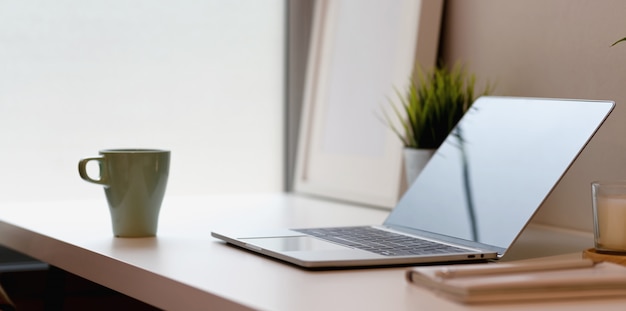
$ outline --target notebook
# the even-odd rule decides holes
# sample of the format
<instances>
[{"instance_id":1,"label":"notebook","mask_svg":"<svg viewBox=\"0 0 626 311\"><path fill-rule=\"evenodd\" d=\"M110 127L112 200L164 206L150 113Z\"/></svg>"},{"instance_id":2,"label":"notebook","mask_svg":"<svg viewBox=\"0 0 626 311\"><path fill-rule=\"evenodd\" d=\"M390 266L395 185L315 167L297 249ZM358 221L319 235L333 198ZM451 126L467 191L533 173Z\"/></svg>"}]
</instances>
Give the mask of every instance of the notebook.
<instances>
[{"instance_id":1,"label":"notebook","mask_svg":"<svg viewBox=\"0 0 626 311\"><path fill-rule=\"evenodd\" d=\"M564 259L529 262L523 261L512 263L477 265L457 265L452 268L448 265L442 266L414 267L406 271L406 277L408 282L417 286L428 289L443 297L456 301L468 304L540 300L626 297L626 267L612 262L594 262L589 259Z\"/></svg>"},{"instance_id":2,"label":"notebook","mask_svg":"<svg viewBox=\"0 0 626 311\"><path fill-rule=\"evenodd\" d=\"M482 261L502 258L527 225L532 217L613 109L614 102L606 101L484 96L478 98L436 152L382 224L367 226L336 228L299 228L262 231L251 234L249 230L213 231L212 236L239 247L306 268L332 268ZM384 246L381 239L389 239L391 245Z\"/></svg>"}]
</instances>

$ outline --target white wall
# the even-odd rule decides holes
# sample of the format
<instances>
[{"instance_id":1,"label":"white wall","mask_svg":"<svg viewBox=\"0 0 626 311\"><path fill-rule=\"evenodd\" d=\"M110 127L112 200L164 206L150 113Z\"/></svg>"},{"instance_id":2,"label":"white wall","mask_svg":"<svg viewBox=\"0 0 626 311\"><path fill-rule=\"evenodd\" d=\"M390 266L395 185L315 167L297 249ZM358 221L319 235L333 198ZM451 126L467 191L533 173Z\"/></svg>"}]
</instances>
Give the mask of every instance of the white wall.
<instances>
[{"instance_id":1,"label":"white wall","mask_svg":"<svg viewBox=\"0 0 626 311\"><path fill-rule=\"evenodd\" d=\"M176 1L154 0L59 0L0 1L0 200L68 199L103 196L101 187L83 181L77 176L77 163L80 158L97 155L98 149L120 147L151 147L172 149L172 160L168 195L261 191L280 191L283 187L283 130L284 2L279 0L253 1L188 0Z\"/></svg>"},{"instance_id":2,"label":"white wall","mask_svg":"<svg viewBox=\"0 0 626 311\"><path fill-rule=\"evenodd\" d=\"M613 42L626 36L626 0L594 0L447 0L443 28L441 52L446 62L461 60L468 64L468 68L484 81L488 79L497 84L495 92L499 95L600 99L616 100L616 109L549 199L536 219L541 222L576 229L591 231L592 225L590 182L597 179L626 179L626 86L626 44L610 47Z\"/></svg>"}]
</instances>

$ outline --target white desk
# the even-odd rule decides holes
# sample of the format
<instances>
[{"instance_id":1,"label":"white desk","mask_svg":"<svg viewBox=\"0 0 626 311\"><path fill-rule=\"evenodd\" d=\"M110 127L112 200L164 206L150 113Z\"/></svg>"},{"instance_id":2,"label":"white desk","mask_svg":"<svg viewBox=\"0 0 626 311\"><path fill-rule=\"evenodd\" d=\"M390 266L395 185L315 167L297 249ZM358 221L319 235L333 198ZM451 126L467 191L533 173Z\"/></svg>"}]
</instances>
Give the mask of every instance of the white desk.
<instances>
[{"instance_id":1,"label":"white desk","mask_svg":"<svg viewBox=\"0 0 626 311\"><path fill-rule=\"evenodd\" d=\"M166 198L161 214L159 232L157 238L122 239L112 237L106 200L1 204L0 209L0 243L65 270L160 308L169 310L246 309L279 310L544 310L623 310L626 299L615 299L465 306L439 298L432 293L408 284L404 279L405 268L390 268L338 271L308 271L228 246L210 237L210 230L224 226L283 227L321 225L349 225L381 223L387 215L387 211L371 209L283 194L259 194L255 195L230 195L189 198Z\"/></svg>"}]
</instances>

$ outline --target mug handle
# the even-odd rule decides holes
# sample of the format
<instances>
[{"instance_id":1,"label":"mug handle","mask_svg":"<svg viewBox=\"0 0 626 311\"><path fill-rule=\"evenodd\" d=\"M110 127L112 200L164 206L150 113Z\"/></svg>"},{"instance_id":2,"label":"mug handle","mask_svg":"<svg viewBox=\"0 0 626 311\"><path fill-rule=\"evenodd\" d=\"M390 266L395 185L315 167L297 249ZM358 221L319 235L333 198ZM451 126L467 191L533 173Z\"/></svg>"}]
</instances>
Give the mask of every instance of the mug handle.
<instances>
[{"instance_id":1,"label":"mug handle","mask_svg":"<svg viewBox=\"0 0 626 311\"><path fill-rule=\"evenodd\" d=\"M79 173L80 177L86 181L91 182L97 184L106 185L106 178L105 174L106 170L104 171L102 170L102 166L104 159L103 157L93 157L89 158L85 158L80 160L78 165ZM86 167L89 161L95 161L99 162L100 172L100 179L94 179L88 175Z\"/></svg>"}]
</instances>

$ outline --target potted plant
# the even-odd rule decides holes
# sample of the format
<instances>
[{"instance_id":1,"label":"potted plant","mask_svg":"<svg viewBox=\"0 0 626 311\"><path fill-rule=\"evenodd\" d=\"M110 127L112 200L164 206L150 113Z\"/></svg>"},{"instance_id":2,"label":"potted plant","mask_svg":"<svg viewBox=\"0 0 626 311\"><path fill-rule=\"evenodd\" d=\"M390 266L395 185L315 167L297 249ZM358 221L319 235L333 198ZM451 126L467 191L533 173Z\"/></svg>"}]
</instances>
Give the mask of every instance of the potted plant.
<instances>
[{"instance_id":1,"label":"potted plant","mask_svg":"<svg viewBox=\"0 0 626 311\"><path fill-rule=\"evenodd\" d=\"M491 88L489 84L477 97L474 90L476 78L474 74L469 74L461 64L457 63L451 69L442 64L436 67L430 72L424 72L420 66L416 66L410 79L408 87L404 92L397 91L399 104L392 103L393 114L384 113L385 121L402 142L404 146L404 159L407 182L410 185L437 148L441 145L453 128L473 103L478 96L490 94Z\"/></svg>"}]
</instances>

